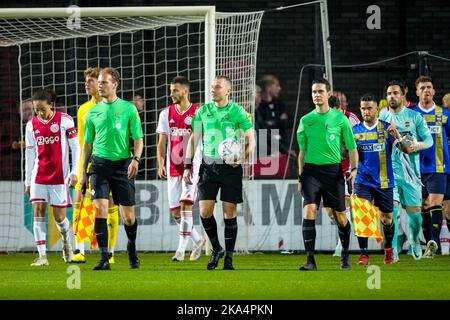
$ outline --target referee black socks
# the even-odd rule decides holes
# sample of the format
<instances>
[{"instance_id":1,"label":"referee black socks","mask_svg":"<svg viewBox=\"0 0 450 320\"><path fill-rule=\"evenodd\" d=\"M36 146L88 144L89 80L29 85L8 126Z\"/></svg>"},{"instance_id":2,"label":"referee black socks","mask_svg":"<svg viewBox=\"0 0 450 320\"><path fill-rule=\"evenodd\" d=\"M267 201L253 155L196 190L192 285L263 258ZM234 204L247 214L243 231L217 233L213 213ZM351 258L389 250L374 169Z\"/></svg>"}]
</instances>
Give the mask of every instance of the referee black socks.
<instances>
[{"instance_id":1,"label":"referee black socks","mask_svg":"<svg viewBox=\"0 0 450 320\"><path fill-rule=\"evenodd\" d=\"M218 237L217 230L217 226L216 221L214 215L210 216L212 217L206 218L201 217L202 224L204 228L204 229L208 236L214 251L217 252L221 250L221 248Z\"/></svg>"},{"instance_id":2,"label":"referee black socks","mask_svg":"<svg viewBox=\"0 0 450 320\"><path fill-rule=\"evenodd\" d=\"M129 225L124 224L124 228L127 235L129 241L133 243L135 243L136 238L137 234L137 225L138 227L137 219L135 219L135 221L133 225Z\"/></svg>"},{"instance_id":3,"label":"referee black socks","mask_svg":"<svg viewBox=\"0 0 450 320\"><path fill-rule=\"evenodd\" d=\"M347 219L347 224L343 227L338 227L338 231L339 237L340 238L344 253L347 253L349 249L350 235L351 228L350 223Z\"/></svg>"},{"instance_id":4,"label":"referee black socks","mask_svg":"<svg viewBox=\"0 0 450 320\"><path fill-rule=\"evenodd\" d=\"M225 242L226 256L232 256L234 251L237 236L238 226L237 221L237 217L235 217L231 219L224 219L225 227L224 234Z\"/></svg>"},{"instance_id":5,"label":"referee black socks","mask_svg":"<svg viewBox=\"0 0 450 320\"><path fill-rule=\"evenodd\" d=\"M101 253L101 260L104 261L108 261L108 236L107 219L105 218L96 218L94 228L96 237L98 244L99 249Z\"/></svg>"},{"instance_id":6,"label":"referee black socks","mask_svg":"<svg viewBox=\"0 0 450 320\"><path fill-rule=\"evenodd\" d=\"M305 250L307 255L307 259L308 263L314 263L314 259L315 243L316 235L315 220L313 220L303 219L302 231Z\"/></svg>"}]
</instances>

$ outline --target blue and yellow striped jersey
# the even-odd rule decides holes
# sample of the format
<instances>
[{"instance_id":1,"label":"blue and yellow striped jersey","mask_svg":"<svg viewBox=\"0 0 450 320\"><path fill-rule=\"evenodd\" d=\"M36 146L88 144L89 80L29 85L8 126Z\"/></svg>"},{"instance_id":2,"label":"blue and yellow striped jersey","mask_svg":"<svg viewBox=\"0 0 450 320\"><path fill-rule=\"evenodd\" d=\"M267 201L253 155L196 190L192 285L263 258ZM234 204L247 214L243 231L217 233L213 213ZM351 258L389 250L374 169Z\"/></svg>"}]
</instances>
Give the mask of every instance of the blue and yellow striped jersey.
<instances>
[{"instance_id":1,"label":"blue and yellow striped jersey","mask_svg":"<svg viewBox=\"0 0 450 320\"><path fill-rule=\"evenodd\" d=\"M428 126L432 135L434 144L433 146L420 152L420 169L421 173L450 173L449 146L446 138L450 136L450 126L449 122L450 112L447 110L435 105L428 110L426 110L418 104L411 109L421 114Z\"/></svg>"},{"instance_id":2,"label":"blue and yellow striped jersey","mask_svg":"<svg viewBox=\"0 0 450 320\"><path fill-rule=\"evenodd\" d=\"M386 189L385 188L394 188L394 178L391 155L392 151L392 146L395 139L386 131L390 124L380 120L372 127L367 127L365 123L360 123L352 128L357 146L359 158L358 173L355 179L355 183L363 184L370 187Z\"/></svg>"}]
</instances>

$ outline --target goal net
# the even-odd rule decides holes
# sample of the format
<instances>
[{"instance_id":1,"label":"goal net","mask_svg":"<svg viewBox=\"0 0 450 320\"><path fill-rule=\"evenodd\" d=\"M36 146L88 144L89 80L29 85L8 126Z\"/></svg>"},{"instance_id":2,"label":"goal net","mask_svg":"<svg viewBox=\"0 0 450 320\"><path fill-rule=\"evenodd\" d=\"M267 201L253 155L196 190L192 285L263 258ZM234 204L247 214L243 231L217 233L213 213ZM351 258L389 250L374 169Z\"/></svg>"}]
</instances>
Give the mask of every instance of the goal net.
<instances>
[{"instance_id":1,"label":"goal net","mask_svg":"<svg viewBox=\"0 0 450 320\"><path fill-rule=\"evenodd\" d=\"M167 201L167 183L157 179L156 145L157 137L155 131L160 111L171 103L168 85L174 76L183 75L189 78L191 83L191 101L201 104L209 100L209 89L211 81L216 74L225 74L233 80L233 90L231 99L244 106L250 114L254 114L254 100L258 35L263 12L243 13L216 13L214 7L152 7L130 8L70 8L20 9L0 9L0 46L13 48L12 52L17 62L10 69L18 75L13 90L19 106L25 106L35 89L45 87L53 88L58 95L56 108L76 117L77 108L89 98L85 95L83 71L87 68L111 66L118 69L121 75L119 97L143 107L140 112L144 133L144 160L138 175L136 186L137 206L136 211L140 227L138 243L139 250L175 250L177 243L177 226L170 219ZM0 251L35 250L32 231L33 212L23 191L24 165L24 154L22 149L17 153L11 154L10 159L18 174L0 180ZM249 204L247 200L239 209L242 238L238 240L238 247L248 249L248 234L245 230L244 216L248 216ZM49 249L60 249L59 236L53 224L53 219L47 219L49 232L47 241ZM12 125L22 139L28 115L22 110L20 120ZM117 249L125 249L125 234L120 227ZM201 226L197 213L194 223ZM68 210L69 220L73 211Z\"/></svg>"}]
</instances>

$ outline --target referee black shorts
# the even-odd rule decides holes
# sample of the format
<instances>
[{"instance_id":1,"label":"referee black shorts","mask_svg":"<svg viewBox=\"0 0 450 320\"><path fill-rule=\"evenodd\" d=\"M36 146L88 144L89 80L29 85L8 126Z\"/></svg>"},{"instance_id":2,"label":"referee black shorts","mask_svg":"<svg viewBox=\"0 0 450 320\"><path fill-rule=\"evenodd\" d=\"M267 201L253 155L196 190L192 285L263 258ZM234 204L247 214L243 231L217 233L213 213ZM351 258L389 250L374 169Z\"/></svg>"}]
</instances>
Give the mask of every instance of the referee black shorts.
<instances>
[{"instance_id":1,"label":"referee black shorts","mask_svg":"<svg viewBox=\"0 0 450 320\"><path fill-rule=\"evenodd\" d=\"M92 199L109 199L110 189L112 194L113 200L116 205L129 206L135 205L135 188L134 179L128 179L128 166L130 165L132 158L113 161L94 156L91 156L91 165L89 171L92 193Z\"/></svg>"},{"instance_id":2,"label":"referee black shorts","mask_svg":"<svg viewBox=\"0 0 450 320\"><path fill-rule=\"evenodd\" d=\"M236 204L243 202L242 195L242 188L243 170L242 166L233 167L233 166L223 163L208 163L203 161L200 167L198 187L198 200L216 200L220 188L220 200L223 201Z\"/></svg>"},{"instance_id":3,"label":"referee black shorts","mask_svg":"<svg viewBox=\"0 0 450 320\"><path fill-rule=\"evenodd\" d=\"M346 208L345 203L345 182L342 171L341 164L317 165L305 163L300 180L302 186L303 206L315 203L319 208L321 200L323 200L323 206L332 208L334 211L344 212Z\"/></svg>"}]
</instances>

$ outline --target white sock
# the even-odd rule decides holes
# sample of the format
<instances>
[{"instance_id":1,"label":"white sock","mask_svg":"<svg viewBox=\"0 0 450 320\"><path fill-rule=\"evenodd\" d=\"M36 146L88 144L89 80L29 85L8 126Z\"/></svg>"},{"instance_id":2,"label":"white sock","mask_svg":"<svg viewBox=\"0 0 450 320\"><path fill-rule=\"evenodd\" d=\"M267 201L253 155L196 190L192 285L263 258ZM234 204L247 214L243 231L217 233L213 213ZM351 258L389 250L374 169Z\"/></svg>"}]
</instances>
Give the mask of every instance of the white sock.
<instances>
[{"instance_id":1,"label":"white sock","mask_svg":"<svg viewBox=\"0 0 450 320\"><path fill-rule=\"evenodd\" d=\"M181 211L181 218L179 226L179 243L177 251L181 252L185 252L187 244L191 236L192 232L193 220L192 215L192 211Z\"/></svg>"},{"instance_id":2,"label":"white sock","mask_svg":"<svg viewBox=\"0 0 450 320\"><path fill-rule=\"evenodd\" d=\"M198 231L196 229L193 223L192 225L191 235L191 239L192 239L194 243L196 243L202 239L202 237Z\"/></svg>"},{"instance_id":3,"label":"white sock","mask_svg":"<svg viewBox=\"0 0 450 320\"><path fill-rule=\"evenodd\" d=\"M111 253L111 255L114 255L114 247L109 249L109 253Z\"/></svg>"},{"instance_id":4,"label":"white sock","mask_svg":"<svg viewBox=\"0 0 450 320\"><path fill-rule=\"evenodd\" d=\"M40 256L45 256L46 254L46 226L45 217L34 217L34 222L33 229L34 237L39 255Z\"/></svg>"},{"instance_id":5,"label":"white sock","mask_svg":"<svg viewBox=\"0 0 450 320\"><path fill-rule=\"evenodd\" d=\"M85 247L84 242L79 242L75 241L75 250L79 250L79 252L83 255L85 255Z\"/></svg>"},{"instance_id":6,"label":"white sock","mask_svg":"<svg viewBox=\"0 0 450 320\"><path fill-rule=\"evenodd\" d=\"M70 224L66 216L65 219L61 222L57 222L55 219L56 226L59 231L61 234L63 241L63 242L67 242L69 238L69 234Z\"/></svg>"}]
</instances>

